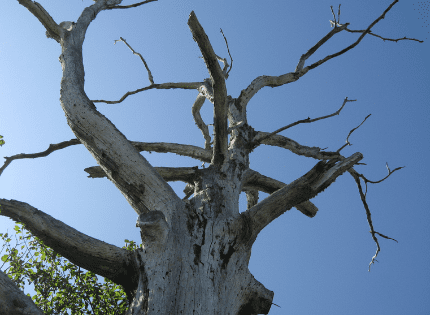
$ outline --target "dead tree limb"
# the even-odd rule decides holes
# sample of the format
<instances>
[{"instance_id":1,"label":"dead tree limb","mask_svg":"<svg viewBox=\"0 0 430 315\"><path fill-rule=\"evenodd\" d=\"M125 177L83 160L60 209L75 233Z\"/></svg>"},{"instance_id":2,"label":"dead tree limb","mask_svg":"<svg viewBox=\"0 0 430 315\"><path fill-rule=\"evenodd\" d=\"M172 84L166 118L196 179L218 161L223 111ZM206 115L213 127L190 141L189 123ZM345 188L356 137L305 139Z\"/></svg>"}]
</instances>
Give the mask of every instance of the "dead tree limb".
<instances>
[{"instance_id":1,"label":"dead tree limb","mask_svg":"<svg viewBox=\"0 0 430 315\"><path fill-rule=\"evenodd\" d=\"M214 139L212 163L217 166L221 166L226 158L228 142L227 125L227 92L225 84L225 77L219 64L218 59L203 28L200 24L193 10L188 18L188 24L194 39L198 45L210 75L214 93Z\"/></svg>"}]
</instances>

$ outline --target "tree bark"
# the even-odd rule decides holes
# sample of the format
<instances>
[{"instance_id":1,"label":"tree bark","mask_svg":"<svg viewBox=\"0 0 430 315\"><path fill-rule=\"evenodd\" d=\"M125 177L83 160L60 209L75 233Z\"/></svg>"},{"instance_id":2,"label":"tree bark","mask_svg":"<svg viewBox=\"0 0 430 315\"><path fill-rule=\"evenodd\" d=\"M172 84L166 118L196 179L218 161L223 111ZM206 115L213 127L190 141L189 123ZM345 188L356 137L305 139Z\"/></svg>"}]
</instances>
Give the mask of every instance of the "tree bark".
<instances>
[{"instance_id":1,"label":"tree bark","mask_svg":"<svg viewBox=\"0 0 430 315\"><path fill-rule=\"evenodd\" d=\"M24 294L24 292L19 289L6 274L0 271L0 315L42 315L44 314L34 303L30 297Z\"/></svg>"}]
</instances>

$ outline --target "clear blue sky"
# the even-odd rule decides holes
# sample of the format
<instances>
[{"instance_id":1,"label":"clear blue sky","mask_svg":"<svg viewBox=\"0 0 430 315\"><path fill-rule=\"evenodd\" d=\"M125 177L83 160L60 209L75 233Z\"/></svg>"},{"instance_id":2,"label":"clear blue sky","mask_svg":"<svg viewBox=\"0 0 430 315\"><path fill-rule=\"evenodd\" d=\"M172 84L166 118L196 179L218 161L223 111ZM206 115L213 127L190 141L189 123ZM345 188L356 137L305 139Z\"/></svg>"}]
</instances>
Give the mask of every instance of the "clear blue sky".
<instances>
[{"instance_id":1,"label":"clear blue sky","mask_svg":"<svg viewBox=\"0 0 430 315\"><path fill-rule=\"evenodd\" d=\"M383 178L387 173L385 162L391 167L406 166L383 183L369 186L368 198L375 229L399 241L380 239L382 250L370 273L366 270L376 248L369 232L365 213L354 179L346 173L313 201L320 210L312 220L293 208L268 226L259 236L253 248L250 269L256 278L275 294L271 314L430 314L430 208L427 195L430 191L428 159L429 153L430 94L429 55L429 1L400 1L373 30L381 36L394 38L409 37L424 39L424 43L409 41L390 42L368 36L354 49L309 72L297 82L282 87L262 89L248 105L249 122L256 130L271 131L300 119L325 115L337 111L345 97L358 100L348 104L339 116L319 122L297 126L281 133L305 145L336 150L343 145L350 130L360 124L366 115L373 114L349 139L354 145L343 150L345 156L361 151L368 166L356 166L357 171L374 180ZM233 68L227 83L228 93L235 98L256 76L281 74L294 71L300 57L330 30L331 4L337 9L338 2L319 0L227 1L189 0L185 1L163 0L132 9L105 11L90 25L84 45L86 92L90 99L117 100L126 92L149 85L147 74L139 58L133 55L123 43L112 44L121 36L146 58L156 83L200 81L209 75L187 25L188 14L194 10L219 56L228 57L220 27L225 32L233 59ZM59 44L45 37L45 30L37 19L15 1L2 1L0 5L0 134L5 137L6 145L0 148L1 156L44 151L50 144L74 138L60 105L59 96L61 74ZM83 146L74 146L35 160L14 161L0 177L0 197L26 202L88 235L119 246L124 246L124 239L140 241L139 230L134 226L137 216L117 189L106 179L88 179L83 169L96 164ZM152 90L132 96L119 105L96 104L97 108L113 122L130 140L150 142L171 142L204 146L204 140L191 115L191 107L198 91ZM317 161L278 148L261 146L251 156L251 168L287 183L306 173ZM365 29L392 1L343 0L340 23L350 22L350 29ZM93 1L39 1L57 22L77 20L80 12ZM143 153L153 166L200 166L201 162L171 154ZM314 62L349 45L359 36L342 32L324 45L308 62ZM206 122L211 123L213 108L206 101L202 113ZM11 230L14 224L8 218L0 217L0 231ZM173 188L182 196L183 183L172 183Z\"/></svg>"}]
</instances>

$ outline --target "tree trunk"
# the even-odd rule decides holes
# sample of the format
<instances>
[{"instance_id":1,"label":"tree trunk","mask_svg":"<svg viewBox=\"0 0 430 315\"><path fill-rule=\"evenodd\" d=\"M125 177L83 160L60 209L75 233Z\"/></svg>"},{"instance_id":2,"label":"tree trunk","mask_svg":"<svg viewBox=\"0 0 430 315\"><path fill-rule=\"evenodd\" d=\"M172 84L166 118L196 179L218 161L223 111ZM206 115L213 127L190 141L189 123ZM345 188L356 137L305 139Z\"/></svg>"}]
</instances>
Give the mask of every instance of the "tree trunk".
<instances>
[{"instance_id":1,"label":"tree trunk","mask_svg":"<svg viewBox=\"0 0 430 315\"><path fill-rule=\"evenodd\" d=\"M134 298L128 314L265 314L269 312L274 293L268 290L252 276L248 269L252 242L250 228L242 218L231 214L237 212L237 192L228 189L220 178L221 174L212 167L202 171L201 180L202 188L192 200L176 211L170 228L166 222L163 214L157 211L139 216L138 224L142 230L143 249L137 251L135 257L138 268L138 287L133 293ZM229 191L227 196L221 191Z\"/></svg>"}]
</instances>

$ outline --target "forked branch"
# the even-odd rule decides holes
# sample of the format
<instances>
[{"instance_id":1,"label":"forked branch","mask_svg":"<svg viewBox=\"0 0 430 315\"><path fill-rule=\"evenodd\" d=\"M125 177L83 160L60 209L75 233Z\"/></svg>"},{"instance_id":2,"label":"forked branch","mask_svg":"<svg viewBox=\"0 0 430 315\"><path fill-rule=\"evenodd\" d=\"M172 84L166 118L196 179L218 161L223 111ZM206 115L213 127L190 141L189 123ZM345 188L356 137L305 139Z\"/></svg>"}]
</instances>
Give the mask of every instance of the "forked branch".
<instances>
[{"instance_id":1,"label":"forked branch","mask_svg":"<svg viewBox=\"0 0 430 315\"><path fill-rule=\"evenodd\" d=\"M325 43L336 34L344 30L347 30L349 23L341 24L339 22L339 17L330 23L335 27L316 44L311 48L306 53L302 55L294 72L293 72L278 76L260 76L253 80L249 86L246 89L242 90L238 100L241 106L246 106L250 100L258 91L264 87L269 86L271 87L280 86L296 81L310 70L315 68L329 60L345 53L359 44L366 34L371 34L371 30L374 25L384 18L386 13L391 10L391 9L398 0L394 0L389 6L377 19L370 24L366 30L362 31L354 31L348 30L351 32L360 32L362 34L354 43L340 51L331 55L329 55L322 59L306 67L304 67L306 60L312 55ZM393 40L393 41L404 40L411 40L421 42L420 40L408 38L405 38ZM385 40L389 40L390 39L379 37ZM340 6L339 11L338 17L340 14Z\"/></svg>"},{"instance_id":2,"label":"forked branch","mask_svg":"<svg viewBox=\"0 0 430 315\"><path fill-rule=\"evenodd\" d=\"M368 26L366 30L362 31L358 31L362 33L362 34L354 43L340 51L331 55L327 56L324 58L318 61L307 67L307 68L312 69L313 69L333 58L341 55L350 50L359 44L366 34L369 34L374 25L376 25L380 20L385 18L385 16L391 9L399 0L394 0L383 13ZM424 42L416 39L403 38L403 39L412 40L420 42ZM386 41L387 39L382 38ZM347 26L348 24L349 23L345 24ZM399 39L398 40L394 40L394 41L398 41ZM346 30L346 26L344 29Z\"/></svg>"},{"instance_id":3,"label":"forked branch","mask_svg":"<svg viewBox=\"0 0 430 315\"><path fill-rule=\"evenodd\" d=\"M379 183L387 178L394 172L402 168L402 167L395 168L392 172L387 166L389 173L386 177L381 180L373 182L366 179L363 175L358 173L353 169L349 170L349 172L354 179L357 185L363 205L365 209L368 223L370 228L370 232L375 243L377 247L375 255L373 256L369 265L369 273L370 271L371 265L375 263L377 257L381 249L376 234L384 238L393 240L397 242L398 241L383 234L375 231L374 228L369 207L366 200L367 188L367 182L375 183ZM364 193L361 185L360 178L364 179L366 186L366 190Z\"/></svg>"}]
</instances>

